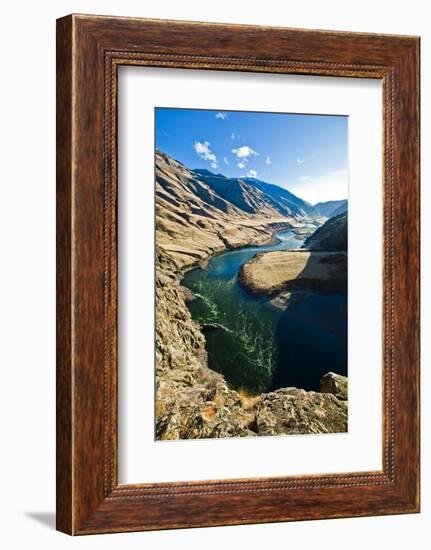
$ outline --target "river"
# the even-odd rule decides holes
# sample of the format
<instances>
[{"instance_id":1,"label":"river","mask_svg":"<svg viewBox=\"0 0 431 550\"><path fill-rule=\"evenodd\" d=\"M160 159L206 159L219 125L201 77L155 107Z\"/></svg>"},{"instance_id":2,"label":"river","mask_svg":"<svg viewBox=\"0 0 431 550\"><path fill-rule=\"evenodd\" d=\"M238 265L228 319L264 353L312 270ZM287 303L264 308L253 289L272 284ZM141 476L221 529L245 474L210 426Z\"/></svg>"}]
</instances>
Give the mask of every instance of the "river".
<instances>
[{"instance_id":1,"label":"river","mask_svg":"<svg viewBox=\"0 0 431 550\"><path fill-rule=\"evenodd\" d=\"M252 246L225 252L210 259L205 269L196 268L185 275L182 285L192 290L196 298L187 304L193 318L204 325L209 368L222 374L231 387L252 394L274 390L282 387L293 386L309 390L318 390L321 376L330 371L347 376L347 296L343 294L324 294L296 293L286 309L276 308L268 299L252 296L237 283L237 275L240 267L258 252L274 250L300 248L303 241L296 238L291 229L276 234L278 242L263 246Z\"/></svg>"}]
</instances>

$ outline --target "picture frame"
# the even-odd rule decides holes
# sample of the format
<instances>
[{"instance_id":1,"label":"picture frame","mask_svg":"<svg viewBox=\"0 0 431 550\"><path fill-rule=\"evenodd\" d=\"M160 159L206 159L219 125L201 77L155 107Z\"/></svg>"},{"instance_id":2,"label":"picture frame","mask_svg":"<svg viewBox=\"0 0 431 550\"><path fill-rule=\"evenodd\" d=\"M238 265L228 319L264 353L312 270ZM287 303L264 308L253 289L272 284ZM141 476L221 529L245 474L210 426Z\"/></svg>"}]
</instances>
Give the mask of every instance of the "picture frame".
<instances>
[{"instance_id":1,"label":"picture frame","mask_svg":"<svg viewBox=\"0 0 431 550\"><path fill-rule=\"evenodd\" d=\"M71 15L57 20L57 529L71 535L392 514L419 512L419 37L401 36L81 15ZM117 198L117 73L120 65L246 72L380 79L383 87L383 330L383 413L382 470L278 477L219 479L207 481L164 482L127 485L118 483L118 388L117 321L118 317Z\"/></svg>"}]
</instances>

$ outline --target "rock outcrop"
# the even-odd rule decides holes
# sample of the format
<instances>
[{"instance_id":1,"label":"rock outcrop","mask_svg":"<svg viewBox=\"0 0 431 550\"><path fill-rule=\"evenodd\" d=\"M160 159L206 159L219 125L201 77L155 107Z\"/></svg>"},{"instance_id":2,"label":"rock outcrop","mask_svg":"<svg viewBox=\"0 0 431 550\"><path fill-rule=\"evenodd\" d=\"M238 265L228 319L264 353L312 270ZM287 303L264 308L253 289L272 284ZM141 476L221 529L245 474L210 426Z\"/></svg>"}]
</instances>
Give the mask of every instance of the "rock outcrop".
<instances>
[{"instance_id":1,"label":"rock outcrop","mask_svg":"<svg viewBox=\"0 0 431 550\"><path fill-rule=\"evenodd\" d=\"M347 402L329 393L321 393L294 388L283 388L270 393L264 394L256 405L255 413L256 417L255 423L257 432L261 435L301 434L322 433L338 433L347 431Z\"/></svg>"},{"instance_id":2,"label":"rock outcrop","mask_svg":"<svg viewBox=\"0 0 431 550\"><path fill-rule=\"evenodd\" d=\"M238 275L238 282L252 294L274 296L286 291L304 290L322 292L345 292L347 283L347 257L345 253L319 252L300 250L289 251L281 250L257 254L254 258L242 266Z\"/></svg>"},{"instance_id":3,"label":"rock outcrop","mask_svg":"<svg viewBox=\"0 0 431 550\"><path fill-rule=\"evenodd\" d=\"M156 438L164 440L171 439L192 439L252 436L257 434L248 428L254 422L254 413L243 408L238 392L229 389L221 376L209 375L211 379L205 378L202 372L202 378L198 378L191 387L173 387L160 389L158 393L158 413L156 427Z\"/></svg>"},{"instance_id":4,"label":"rock outcrop","mask_svg":"<svg viewBox=\"0 0 431 550\"><path fill-rule=\"evenodd\" d=\"M320 381L320 392L327 393L335 395L338 399L343 400L348 400L348 379L345 377L332 372L329 372L322 377Z\"/></svg>"}]
</instances>

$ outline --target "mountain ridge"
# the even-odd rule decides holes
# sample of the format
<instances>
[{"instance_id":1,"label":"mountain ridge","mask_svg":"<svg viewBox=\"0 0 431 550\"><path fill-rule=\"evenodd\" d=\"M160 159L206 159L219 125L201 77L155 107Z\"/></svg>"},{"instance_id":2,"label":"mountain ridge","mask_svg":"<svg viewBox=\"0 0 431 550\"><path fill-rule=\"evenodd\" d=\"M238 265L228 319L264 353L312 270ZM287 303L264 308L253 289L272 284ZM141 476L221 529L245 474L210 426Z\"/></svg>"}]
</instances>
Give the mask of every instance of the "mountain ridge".
<instances>
[{"instance_id":1,"label":"mountain ridge","mask_svg":"<svg viewBox=\"0 0 431 550\"><path fill-rule=\"evenodd\" d=\"M235 178L230 178L220 173L215 174L206 169L194 169L193 172L201 177L203 181L210 186L227 200L239 207L242 205L235 203L235 196L229 195L233 187L237 187L245 184L249 187L256 189L261 192L260 199L270 204L282 214L304 217L309 216L318 216L318 213L311 204L282 187L256 178L245 177ZM250 205L245 207L245 212L251 212ZM230 189L226 185L228 182ZM244 204L241 208L244 209Z\"/></svg>"},{"instance_id":2,"label":"mountain ridge","mask_svg":"<svg viewBox=\"0 0 431 550\"><path fill-rule=\"evenodd\" d=\"M303 246L307 249L321 251L347 251L347 241L348 223L347 212L330 218L311 235L306 239Z\"/></svg>"},{"instance_id":3,"label":"mountain ridge","mask_svg":"<svg viewBox=\"0 0 431 550\"><path fill-rule=\"evenodd\" d=\"M344 202L338 207L334 210L332 211L331 216L332 217L342 214L346 213L347 211L347 200Z\"/></svg>"},{"instance_id":4,"label":"mountain ridge","mask_svg":"<svg viewBox=\"0 0 431 550\"><path fill-rule=\"evenodd\" d=\"M312 206L283 188L257 180L252 182L242 178L227 178L221 174L214 174L207 170L192 170L160 150L156 150L155 162L156 212L156 242L177 261L181 268L189 268L205 261L212 255L225 249L268 242L277 231L294 226L303 221L311 223L321 218Z\"/></svg>"},{"instance_id":5,"label":"mountain ridge","mask_svg":"<svg viewBox=\"0 0 431 550\"><path fill-rule=\"evenodd\" d=\"M328 218L343 213L347 210L347 199L343 199L339 200L336 200L319 202L314 205L314 209L321 215Z\"/></svg>"}]
</instances>

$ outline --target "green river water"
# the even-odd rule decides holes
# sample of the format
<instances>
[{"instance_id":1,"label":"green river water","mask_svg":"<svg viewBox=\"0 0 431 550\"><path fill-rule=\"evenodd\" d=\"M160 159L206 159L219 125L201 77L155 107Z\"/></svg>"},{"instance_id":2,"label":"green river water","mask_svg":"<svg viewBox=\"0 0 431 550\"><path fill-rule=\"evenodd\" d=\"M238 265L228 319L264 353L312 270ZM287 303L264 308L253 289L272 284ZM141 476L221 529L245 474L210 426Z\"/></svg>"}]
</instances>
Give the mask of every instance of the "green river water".
<instances>
[{"instance_id":1,"label":"green river water","mask_svg":"<svg viewBox=\"0 0 431 550\"><path fill-rule=\"evenodd\" d=\"M205 332L209 367L223 374L229 385L236 389L243 389L250 393L269 391L282 387L293 386L310 390L318 390L320 377L329 370L347 376L347 296L343 294L322 294L296 293L286 309L282 310L271 304L268 299L252 296L237 283L237 275L240 267L258 252L274 250L299 248L302 244L290 229L276 234L278 242L267 246L247 247L225 252L211 259L206 269L194 269L185 275L182 284L194 292L197 297L187 304L193 318L201 323L215 325L221 327Z\"/></svg>"}]
</instances>

